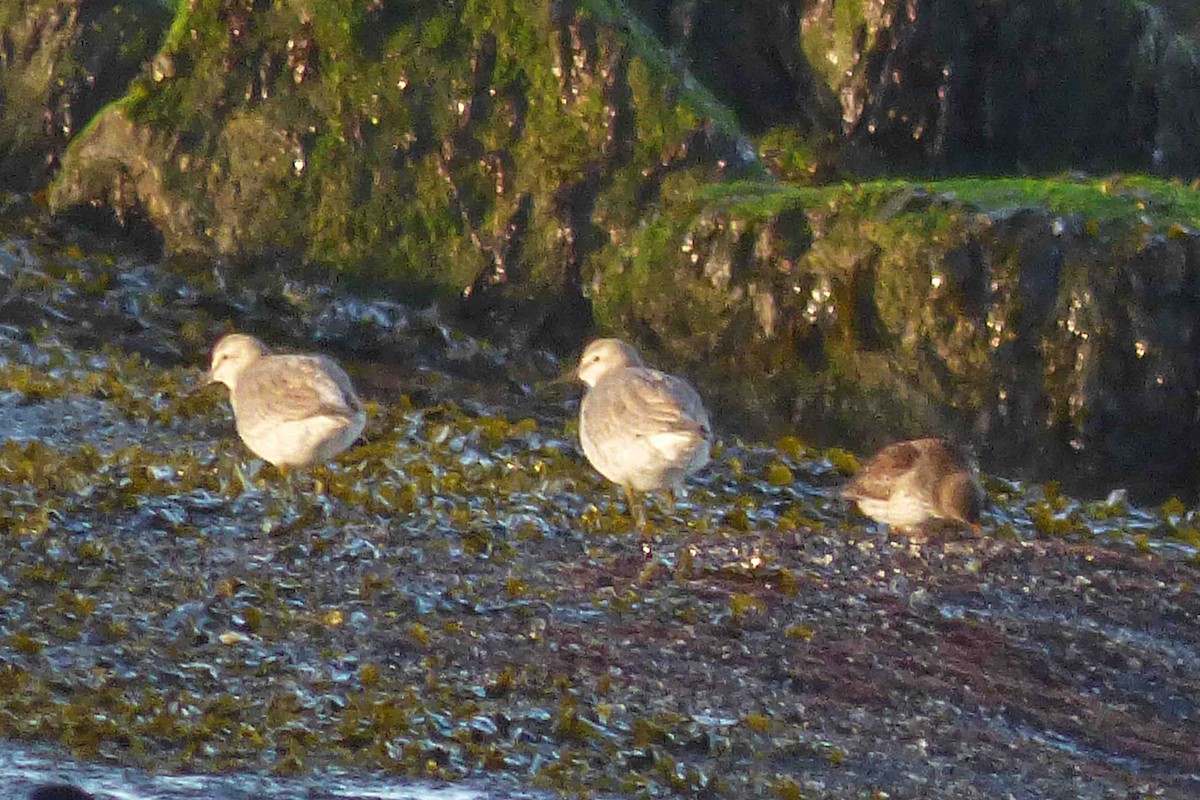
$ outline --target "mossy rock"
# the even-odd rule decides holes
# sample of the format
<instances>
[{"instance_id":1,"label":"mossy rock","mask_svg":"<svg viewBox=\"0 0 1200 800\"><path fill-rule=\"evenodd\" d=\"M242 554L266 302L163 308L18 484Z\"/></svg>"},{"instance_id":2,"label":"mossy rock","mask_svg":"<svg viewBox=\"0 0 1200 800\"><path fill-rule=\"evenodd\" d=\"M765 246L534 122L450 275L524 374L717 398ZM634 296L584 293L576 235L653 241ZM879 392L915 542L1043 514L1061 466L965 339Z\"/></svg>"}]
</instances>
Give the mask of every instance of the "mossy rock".
<instances>
[{"instance_id":1,"label":"mossy rock","mask_svg":"<svg viewBox=\"0 0 1200 800\"><path fill-rule=\"evenodd\" d=\"M51 176L69 140L106 103L122 95L132 77L153 57L170 20L170 14L158 0L95 0L11 0L0 7L0 31L4 31L4 58L0 60L0 98L5 112L0 116L0 184L8 191L33 189L45 183Z\"/></svg>"},{"instance_id":2,"label":"mossy rock","mask_svg":"<svg viewBox=\"0 0 1200 800\"><path fill-rule=\"evenodd\" d=\"M633 225L657 186L678 164L717 171L737 159L739 139L733 118L696 85L670 68L664 51L619 10L600 3L555 6L534 2L383 5L366 1L262 8L232 0L207 0L181 5L156 64L72 143L50 197L55 209L96 203L143 214L163 233L168 250L243 258L281 251L354 280L401 285L409 296L465 298L465 306L490 312L497 301L552 306L581 297L579 264L609 237L608 228ZM604 208L605 221L593 218L594 208Z\"/></svg>"},{"instance_id":3,"label":"mossy rock","mask_svg":"<svg viewBox=\"0 0 1200 800\"><path fill-rule=\"evenodd\" d=\"M1167 44L1175 37L1195 45L1197 13L1194 4L1179 0L1144 3L1137 0L1004 0L967 4L958 0L859 0L725 3L718 0L629 1L651 27L738 115L745 129L757 135L785 128L801 134L805 149L816 148L823 163L817 171L835 168L859 176L905 173L1038 172L1059 169L1154 169L1191 178L1196 173L1185 146L1175 147L1170 136L1183 132L1178 111L1195 105L1196 85L1180 67L1179 46Z\"/></svg>"},{"instance_id":4,"label":"mossy rock","mask_svg":"<svg viewBox=\"0 0 1200 800\"><path fill-rule=\"evenodd\" d=\"M1069 474L1073 489L1123 482L1140 493L1188 490L1181 482L1199 465L1186 447L1198 409L1192 388L1200 344L1181 321L1200 296L1200 202L1187 187L1143 178L963 179L921 184L897 181L819 188L748 182L711 186L682 174L666 184L662 209L622 246L609 245L593 261L593 302L599 326L636 339L652 351L652 362L687 374L703 387L718 420L749 435L772 435L789 428L824 446L861 441L866 449L902 437L944 433L978 442L995 470L1027 468L1033 451L1044 474ZM1161 435L1167 424L1180 436Z\"/></svg>"}]
</instances>

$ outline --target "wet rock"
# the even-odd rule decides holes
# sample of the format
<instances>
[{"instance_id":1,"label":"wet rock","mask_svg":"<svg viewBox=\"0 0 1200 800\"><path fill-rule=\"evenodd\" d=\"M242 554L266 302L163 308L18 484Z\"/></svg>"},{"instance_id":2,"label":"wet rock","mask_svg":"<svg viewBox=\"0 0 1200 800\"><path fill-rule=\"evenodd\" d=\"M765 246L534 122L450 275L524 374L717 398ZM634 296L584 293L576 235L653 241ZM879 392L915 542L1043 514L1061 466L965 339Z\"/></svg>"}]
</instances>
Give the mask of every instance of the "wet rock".
<instances>
[{"instance_id":1,"label":"wet rock","mask_svg":"<svg viewBox=\"0 0 1200 800\"><path fill-rule=\"evenodd\" d=\"M1200 175L1200 134L1197 123L1200 118L1200 98L1194 90L1200 81L1200 42L1193 38L1178 35L1169 42L1162 56L1155 158L1157 169L1167 174L1189 177Z\"/></svg>"},{"instance_id":2,"label":"wet rock","mask_svg":"<svg viewBox=\"0 0 1200 800\"><path fill-rule=\"evenodd\" d=\"M858 3L761 0L731 6L709 0L642 2L631 3L664 42L678 51L751 132L788 128L808 161L833 163L857 173L1043 170L1067 168L1158 168L1172 175L1195 176L1193 118L1188 116L1196 103L1195 57L1196 11L1189 3L1140 4L1119 0L1087 2L1019 0L979 4L942 0L872 0ZM784 141L787 137L773 133L765 141Z\"/></svg>"},{"instance_id":3,"label":"wet rock","mask_svg":"<svg viewBox=\"0 0 1200 800\"><path fill-rule=\"evenodd\" d=\"M132 78L156 50L169 22L169 11L157 0L107 1L12 0L0 12L0 95L5 105L0 120L0 182L9 192L40 187L53 175L69 140L85 126L103 105L124 95Z\"/></svg>"},{"instance_id":4,"label":"wet rock","mask_svg":"<svg viewBox=\"0 0 1200 800\"><path fill-rule=\"evenodd\" d=\"M1061 480L1078 492L1102 494L1124 484L1140 499L1195 496L1200 346L1192 320L1200 303L1200 240L1191 228L1146 213L1171 201L1132 185L1067 177L1046 184L1013 182L1007 203L1002 189L981 204L970 199L984 185L965 181L940 194L887 184L874 189L811 190L750 184L733 185L701 202L686 184L663 200L667 210L632 248L603 250L593 300L601 327L629 334L660 354L655 363L691 376L704 389L717 418L752 435L769 435L788 425L805 437L828 445L851 442L862 452L898 439L948 430L977 443L985 464L998 471ZM1038 186L1078 187L1101 203L1119 202L1125 216L1096 218L1097 208L1072 215L1020 201L1018 195L1037 202Z\"/></svg>"},{"instance_id":5,"label":"wet rock","mask_svg":"<svg viewBox=\"0 0 1200 800\"><path fill-rule=\"evenodd\" d=\"M93 795L75 786L64 784L49 784L36 787L31 792L28 800L94 800Z\"/></svg>"},{"instance_id":6,"label":"wet rock","mask_svg":"<svg viewBox=\"0 0 1200 800\"><path fill-rule=\"evenodd\" d=\"M40 327L45 319L45 313L43 307L32 299L17 297L0 302L0 321L26 330Z\"/></svg>"},{"instance_id":7,"label":"wet rock","mask_svg":"<svg viewBox=\"0 0 1200 800\"><path fill-rule=\"evenodd\" d=\"M125 102L107 107L72 145L51 190L51 204L59 211L94 205L113 209L120 218L145 217L161 233L168 252L224 256L243 269L264 256L290 270L298 260L441 299L491 334L504 329L509 340L569 350L591 326L583 291L583 265L614 231L635 224L639 209L673 171L694 170L713 176L758 168L753 150L742 138L732 117L691 80L662 68L662 55L621 16L561 3L539 6L534 14L494 16L488 5L459 10L432 4L416 15L379 4L363 4L348 21L332 7L267 13L230 0L206 0L178 6L173 37L134 81Z\"/></svg>"},{"instance_id":8,"label":"wet rock","mask_svg":"<svg viewBox=\"0 0 1200 800\"><path fill-rule=\"evenodd\" d=\"M925 0L915 3L868 4L853 23L830 12L833 3L815 12L804 42L814 60L824 54L819 32L831 32L837 41L852 41L850 64L825 65L825 72L843 100L847 163L894 169L898 163L941 171L1043 170L1068 167L1097 168L1120 164L1148 164L1153 149L1156 60L1142 49L1147 26L1157 25L1159 18L1124 0L1097 2L1084 7L1068 2L1041 3L1010 0L998 6Z\"/></svg>"}]
</instances>

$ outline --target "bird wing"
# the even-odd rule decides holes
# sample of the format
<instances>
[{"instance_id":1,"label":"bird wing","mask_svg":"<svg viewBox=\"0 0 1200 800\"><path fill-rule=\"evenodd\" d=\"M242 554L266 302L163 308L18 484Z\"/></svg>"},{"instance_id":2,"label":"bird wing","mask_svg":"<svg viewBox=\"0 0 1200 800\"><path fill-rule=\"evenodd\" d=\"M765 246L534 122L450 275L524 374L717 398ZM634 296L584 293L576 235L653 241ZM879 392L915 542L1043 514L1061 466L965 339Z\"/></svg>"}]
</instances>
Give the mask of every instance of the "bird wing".
<instances>
[{"instance_id":1,"label":"bird wing","mask_svg":"<svg viewBox=\"0 0 1200 800\"><path fill-rule=\"evenodd\" d=\"M890 497L901 479L912 471L921 458L921 449L915 442L899 442L885 447L869 460L843 490L843 496L852 500L861 498L885 500Z\"/></svg>"},{"instance_id":2,"label":"bird wing","mask_svg":"<svg viewBox=\"0 0 1200 800\"><path fill-rule=\"evenodd\" d=\"M657 437L683 437L708 439L711 431L709 419L699 396L685 380L655 370L642 368L628 368L599 384L592 391L599 390L597 406L603 405L609 410L604 415L614 427L620 427L625 434L653 439Z\"/></svg>"},{"instance_id":3,"label":"bird wing","mask_svg":"<svg viewBox=\"0 0 1200 800\"><path fill-rule=\"evenodd\" d=\"M332 360L318 355L283 355L265 358L244 376L238 387L240 403L239 413L250 417L271 418L277 421L292 421L323 415L350 419L363 409L347 374Z\"/></svg>"},{"instance_id":4,"label":"bird wing","mask_svg":"<svg viewBox=\"0 0 1200 800\"><path fill-rule=\"evenodd\" d=\"M978 465L974 456L968 447L940 439L917 440L914 444L924 448L927 464L927 468L939 474L944 474L963 471L974 475L978 473Z\"/></svg>"}]
</instances>

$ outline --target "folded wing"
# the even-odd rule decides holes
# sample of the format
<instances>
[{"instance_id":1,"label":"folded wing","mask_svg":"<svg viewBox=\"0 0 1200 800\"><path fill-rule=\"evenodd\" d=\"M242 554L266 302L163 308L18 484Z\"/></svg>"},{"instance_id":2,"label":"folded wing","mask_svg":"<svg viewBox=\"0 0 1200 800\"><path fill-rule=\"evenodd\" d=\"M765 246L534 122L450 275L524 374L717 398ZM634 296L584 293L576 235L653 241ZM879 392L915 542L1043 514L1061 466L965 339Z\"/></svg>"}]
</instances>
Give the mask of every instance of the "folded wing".
<instances>
[{"instance_id":1,"label":"folded wing","mask_svg":"<svg viewBox=\"0 0 1200 800\"><path fill-rule=\"evenodd\" d=\"M921 449L913 442L900 442L886 447L869 460L843 490L843 496L851 500L865 499L886 500L891 496L898 483L914 469L921 456Z\"/></svg>"},{"instance_id":2,"label":"folded wing","mask_svg":"<svg viewBox=\"0 0 1200 800\"><path fill-rule=\"evenodd\" d=\"M264 361L239 384L239 418L269 418L277 423L305 419L316 416L326 416L351 420L363 409L347 375L336 363L322 356L295 355L273 357Z\"/></svg>"},{"instance_id":3,"label":"folded wing","mask_svg":"<svg viewBox=\"0 0 1200 800\"><path fill-rule=\"evenodd\" d=\"M710 438L710 421L699 396L687 382L674 376L648 369L632 369L627 371L628 379L614 383L609 400L616 410L613 419L619 420L626 436L640 437L669 460L677 460L680 455Z\"/></svg>"}]
</instances>

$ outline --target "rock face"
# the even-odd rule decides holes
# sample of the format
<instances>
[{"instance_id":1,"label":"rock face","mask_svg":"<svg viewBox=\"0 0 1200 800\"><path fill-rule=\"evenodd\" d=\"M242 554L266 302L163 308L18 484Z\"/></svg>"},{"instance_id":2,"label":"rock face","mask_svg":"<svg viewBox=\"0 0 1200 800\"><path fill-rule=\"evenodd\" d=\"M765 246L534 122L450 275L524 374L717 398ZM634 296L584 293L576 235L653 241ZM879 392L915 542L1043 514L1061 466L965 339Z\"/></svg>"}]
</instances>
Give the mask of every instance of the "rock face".
<instances>
[{"instance_id":1,"label":"rock face","mask_svg":"<svg viewBox=\"0 0 1200 800\"><path fill-rule=\"evenodd\" d=\"M630 227L652 203L663 175L680 168L711 164L710 177L740 160L734 120L684 76L662 71L662 54L634 19L588 13L570 3L356 4L351 15L331 8L258 10L236 0L207 0L184 6L155 63L163 68L140 76L123 102L110 106L73 146L51 197L57 208L96 202L146 215L174 250L240 257L280 250L362 277L403 282L406 292L459 293L465 312L527 328L517 339L579 337L588 314L581 286L584 261L609 237L608 229ZM511 310L549 298L532 317Z\"/></svg>"},{"instance_id":2,"label":"rock face","mask_svg":"<svg viewBox=\"0 0 1200 800\"><path fill-rule=\"evenodd\" d=\"M1194 33L1200 14L1186 3L1136 4L1125 0L964 2L960 0L800 0L730 4L718 0L632 1L666 41L687 54L693 66L753 132L784 124L798 129L814 142L834 141L835 162L857 174L1036 171L1071 168L1102 170L1159 168L1172 175L1195 176L1196 125L1184 116L1195 103Z\"/></svg>"},{"instance_id":3,"label":"rock face","mask_svg":"<svg viewBox=\"0 0 1200 800\"><path fill-rule=\"evenodd\" d=\"M709 391L715 417L758 436L769 434L785 422L808 439L828 445L854 443L865 451L894 439L944 431L978 444L985 464L993 470L1061 481L1075 491L1094 493L1124 483L1143 499L1190 493L1200 461L1200 345L1195 320L1200 317L1200 237L1177 225L1155 230L1137 217L1139 207L1170 202L1131 183L1051 181L967 181L939 183L940 194L894 182L843 190L764 189L760 184L731 184L697 202L687 191L664 195L667 211L656 226L619 249L609 248L595 307L602 327L655 341L669 368L691 375ZM1037 205L1039 192L1071 186L1077 213L1064 213ZM980 206L981 192L993 203L1000 187L1010 194L1007 208ZM1193 199L1185 217L1200 211ZM1129 217L1116 216L1126 203Z\"/></svg>"},{"instance_id":4,"label":"rock face","mask_svg":"<svg viewBox=\"0 0 1200 800\"><path fill-rule=\"evenodd\" d=\"M843 99L843 122L850 141L845 160L874 171L932 169L943 173L1012 170L1146 168L1154 145L1158 37L1162 27L1155 14L1123 0L1098 0L1092 3L1008 1L997 3L965 3L954 0L921 0L903 4L864 3L861 21L847 30L847 15L836 13L840 3L819 3L803 37L806 51L815 62L831 54L822 43L830 37L865 43L861 50L852 46L842 54L850 63L829 64L826 75Z\"/></svg>"},{"instance_id":5,"label":"rock face","mask_svg":"<svg viewBox=\"0 0 1200 800\"><path fill-rule=\"evenodd\" d=\"M12 192L42 186L54 173L66 144L107 103L123 95L143 63L153 56L170 20L170 13L157 0L129 0L121 3L108 0L7 0L0 10L0 186Z\"/></svg>"},{"instance_id":6,"label":"rock face","mask_svg":"<svg viewBox=\"0 0 1200 800\"><path fill-rule=\"evenodd\" d=\"M516 0L263 6L246 0L194 0L178 4L168 33L151 5L93 5L44 2L5 7L0 81L8 105L0 131L6 169L51 162L90 111L115 96L69 143L48 195L55 210L97 206L151 224L171 253L272 265L299 262L412 298L438 298L507 346L575 349L594 325L632 337L663 367L689 371L718 400L719 426L761 433L794 426L813 438L863 449L901 435L957 433L981 444L987 467L1031 464L1097 488L1109 481L1136 482L1150 497L1185 487L1197 440L1196 355L1190 324L1196 296L1194 237L1200 214L1189 193L1163 182L1111 187L1067 176L1011 198L1005 181L925 187L882 182L857 190L804 188L839 177L1074 168L1159 170L1185 178L1198 172L1197 8L1183 1L1149 7L1131 0L958 2L947 0L834 0L728 3ZM72 122L52 136L36 126L60 96L71 98ZM130 33L93 36L110 18L138 13L150 20ZM76 81L37 83L44 63Z\"/></svg>"},{"instance_id":7,"label":"rock face","mask_svg":"<svg viewBox=\"0 0 1200 800\"><path fill-rule=\"evenodd\" d=\"M1158 121L1156 159L1162 170L1172 175L1193 176L1200 175L1200 99L1194 89L1200 84L1200 49L1195 38L1175 37L1163 52L1161 94Z\"/></svg>"}]
</instances>

